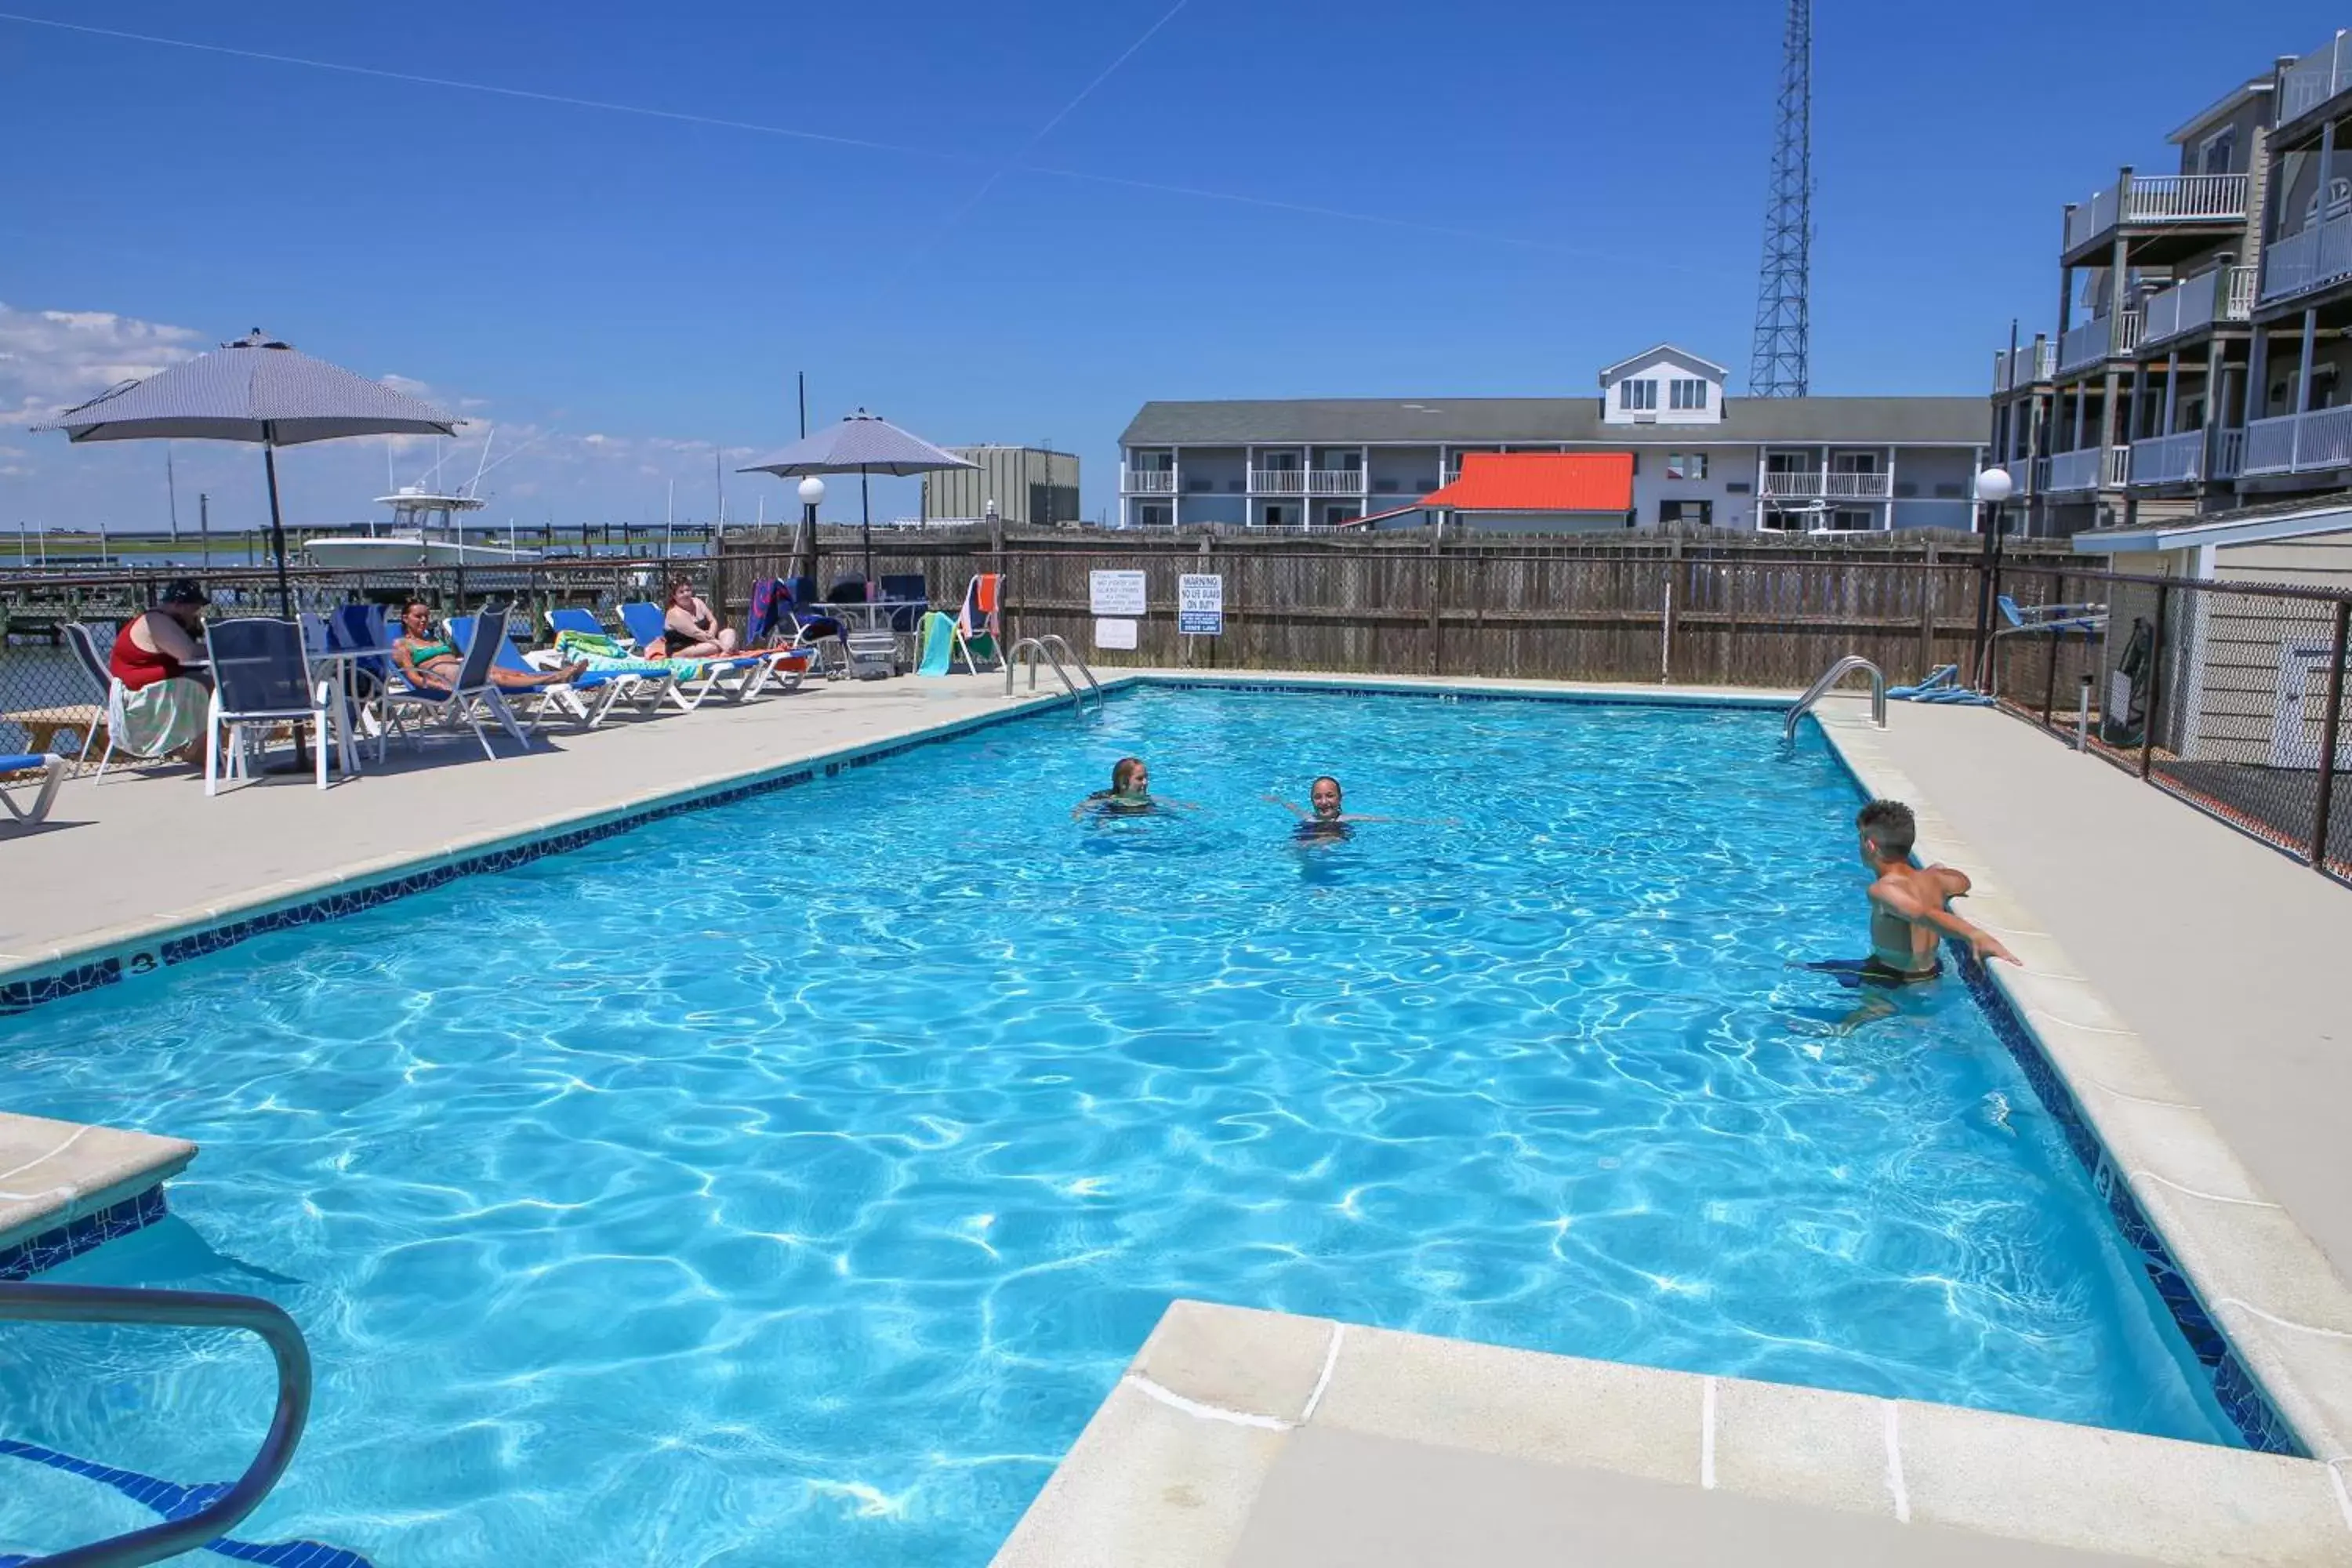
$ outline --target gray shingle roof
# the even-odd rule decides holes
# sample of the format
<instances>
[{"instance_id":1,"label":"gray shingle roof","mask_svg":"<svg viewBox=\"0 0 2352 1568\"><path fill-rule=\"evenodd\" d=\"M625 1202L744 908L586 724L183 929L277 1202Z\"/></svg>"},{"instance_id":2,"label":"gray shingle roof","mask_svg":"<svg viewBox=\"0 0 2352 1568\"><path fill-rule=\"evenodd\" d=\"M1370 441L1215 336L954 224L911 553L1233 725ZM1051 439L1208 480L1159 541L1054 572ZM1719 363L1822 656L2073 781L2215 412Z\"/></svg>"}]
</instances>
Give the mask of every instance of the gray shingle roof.
<instances>
[{"instance_id":1,"label":"gray shingle roof","mask_svg":"<svg viewBox=\"0 0 2352 1568\"><path fill-rule=\"evenodd\" d=\"M1726 398L1721 421L1702 424L1603 425L1599 397L1480 398L1155 401L1145 404L1120 437L1122 446L1280 444L1447 444L1577 442L1647 445L1832 442L1863 445L1982 445L1989 437L1990 404L1984 397L1890 396L1784 399Z\"/></svg>"}]
</instances>

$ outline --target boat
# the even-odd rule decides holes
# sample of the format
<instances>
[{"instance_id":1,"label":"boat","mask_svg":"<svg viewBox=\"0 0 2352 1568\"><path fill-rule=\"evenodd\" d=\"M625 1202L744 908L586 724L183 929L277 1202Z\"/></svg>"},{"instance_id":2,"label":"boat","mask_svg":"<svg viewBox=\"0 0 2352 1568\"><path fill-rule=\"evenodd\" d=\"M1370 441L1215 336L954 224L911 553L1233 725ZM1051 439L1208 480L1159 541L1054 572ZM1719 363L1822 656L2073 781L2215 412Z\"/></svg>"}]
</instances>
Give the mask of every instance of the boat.
<instances>
[{"instance_id":1,"label":"boat","mask_svg":"<svg viewBox=\"0 0 2352 1568\"><path fill-rule=\"evenodd\" d=\"M473 495L436 493L415 487L404 487L393 494L377 498L377 504L392 508L392 520L380 532L371 524L367 532L307 540L301 549L312 565L335 568L472 567L524 564L540 560L540 552L468 542L457 517L480 510L487 502Z\"/></svg>"}]
</instances>

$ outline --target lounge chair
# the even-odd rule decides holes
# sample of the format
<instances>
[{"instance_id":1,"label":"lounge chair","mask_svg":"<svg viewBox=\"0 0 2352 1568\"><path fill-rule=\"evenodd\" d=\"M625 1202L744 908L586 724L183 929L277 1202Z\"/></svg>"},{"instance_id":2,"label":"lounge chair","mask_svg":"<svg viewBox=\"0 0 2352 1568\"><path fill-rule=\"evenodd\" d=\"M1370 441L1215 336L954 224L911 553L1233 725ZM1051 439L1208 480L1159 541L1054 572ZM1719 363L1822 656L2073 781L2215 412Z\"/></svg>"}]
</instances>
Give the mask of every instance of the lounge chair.
<instances>
[{"instance_id":1,"label":"lounge chair","mask_svg":"<svg viewBox=\"0 0 2352 1568\"><path fill-rule=\"evenodd\" d=\"M737 704L763 691L772 678L783 679L787 690L797 685L807 660L790 657L794 650L756 650L684 661L700 667L698 675L680 675L670 689L674 700L688 712L714 695ZM644 657L654 641L666 637L666 622L660 607L648 602L620 604L618 612L639 657Z\"/></svg>"},{"instance_id":2,"label":"lounge chair","mask_svg":"<svg viewBox=\"0 0 2352 1568\"><path fill-rule=\"evenodd\" d=\"M313 676L299 624L266 617L243 617L210 623L205 629L205 646L215 683L207 714L205 793L214 796L223 778L246 777L246 760L256 732L307 724L310 726L317 788L325 789L331 741L330 683Z\"/></svg>"},{"instance_id":3,"label":"lounge chair","mask_svg":"<svg viewBox=\"0 0 2352 1568\"><path fill-rule=\"evenodd\" d=\"M16 822L27 827L37 826L46 820L64 777L72 765L70 760L63 756L37 753L0 754L0 775L39 770L41 776L30 805L22 805L7 788L0 786L0 804Z\"/></svg>"},{"instance_id":4,"label":"lounge chair","mask_svg":"<svg viewBox=\"0 0 2352 1568\"><path fill-rule=\"evenodd\" d=\"M2010 595L1996 595L1996 604L2007 626L1996 627L1986 644L1984 689L1997 693L1999 640L2004 637L2042 635L2061 637L2077 634L2086 638L2105 634L2108 611L2104 604L2063 604L2021 607Z\"/></svg>"},{"instance_id":5,"label":"lounge chair","mask_svg":"<svg viewBox=\"0 0 2352 1568\"><path fill-rule=\"evenodd\" d=\"M462 662L452 690L415 683L397 671L387 699L394 706L426 712L452 729L461 724L468 726L488 757L497 759L484 721L504 728L522 750L529 750L530 737L489 675L496 659L498 645L505 641L506 607L489 606L477 619L478 637L461 655Z\"/></svg>"},{"instance_id":6,"label":"lounge chair","mask_svg":"<svg viewBox=\"0 0 2352 1568\"><path fill-rule=\"evenodd\" d=\"M542 725L551 710L566 713L587 729L598 727L617 703L635 693L641 679L649 679L633 673L589 671L572 680L508 692L509 702L523 706L523 716L534 729ZM501 622L492 668L530 676L547 673L526 661L505 635ZM478 626L478 616L451 616L446 624L452 641L463 654L469 649Z\"/></svg>"},{"instance_id":7,"label":"lounge chair","mask_svg":"<svg viewBox=\"0 0 2352 1568\"><path fill-rule=\"evenodd\" d=\"M956 642L962 653L967 672L979 673L979 660L985 659L992 666L1002 664L1001 621L1004 579L1002 574L981 574L971 578L956 622Z\"/></svg>"},{"instance_id":8,"label":"lounge chair","mask_svg":"<svg viewBox=\"0 0 2352 1568\"><path fill-rule=\"evenodd\" d=\"M112 674L108 658L100 652L97 630L83 623L70 622L64 625L66 639L77 660L93 683L98 704L104 709L106 738L98 766L97 778L102 782L108 764L118 754L140 762L163 761L177 755L174 750L147 752L132 748L124 738L129 732L122 706L129 692ZM87 765L89 745L96 739L95 729L86 731L75 760L78 765Z\"/></svg>"},{"instance_id":9,"label":"lounge chair","mask_svg":"<svg viewBox=\"0 0 2352 1568\"><path fill-rule=\"evenodd\" d=\"M884 574L879 579L880 601L889 605L888 626L895 635L914 636L929 608L928 584L923 574Z\"/></svg>"}]
</instances>

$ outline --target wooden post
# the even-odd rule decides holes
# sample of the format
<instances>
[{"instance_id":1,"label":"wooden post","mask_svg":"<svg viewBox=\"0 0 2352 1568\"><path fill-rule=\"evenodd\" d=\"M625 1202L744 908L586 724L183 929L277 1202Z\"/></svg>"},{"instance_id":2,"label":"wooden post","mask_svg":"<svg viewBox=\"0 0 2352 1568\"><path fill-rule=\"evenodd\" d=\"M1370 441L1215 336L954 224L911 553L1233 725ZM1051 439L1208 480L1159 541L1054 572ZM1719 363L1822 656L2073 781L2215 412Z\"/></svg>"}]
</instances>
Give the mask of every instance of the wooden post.
<instances>
[{"instance_id":1,"label":"wooden post","mask_svg":"<svg viewBox=\"0 0 2352 1568\"><path fill-rule=\"evenodd\" d=\"M1428 624L1430 674L1443 674L1442 634L1443 535L1442 514L1433 514L1430 554Z\"/></svg>"},{"instance_id":2,"label":"wooden post","mask_svg":"<svg viewBox=\"0 0 2352 1568\"><path fill-rule=\"evenodd\" d=\"M1661 684L1671 684L1673 647L1676 616L1675 583L1683 558L1683 540L1678 531L1671 537L1668 559L1665 564L1664 577L1660 677Z\"/></svg>"},{"instance_id":3,"label":"wooden post","mask_svg":"<svg viewBox=\"0 0 2352 1568\"><path fill-rule=\"evenodd\" d=\"M1919 639L1919 679L1924 679L1927 672L1935 668L1935 651L1937 607L1940 595L1940 575L1936 541L1931 537L1926 542L1926 555L1922 579Z\"/></svg>"}]
</instances>

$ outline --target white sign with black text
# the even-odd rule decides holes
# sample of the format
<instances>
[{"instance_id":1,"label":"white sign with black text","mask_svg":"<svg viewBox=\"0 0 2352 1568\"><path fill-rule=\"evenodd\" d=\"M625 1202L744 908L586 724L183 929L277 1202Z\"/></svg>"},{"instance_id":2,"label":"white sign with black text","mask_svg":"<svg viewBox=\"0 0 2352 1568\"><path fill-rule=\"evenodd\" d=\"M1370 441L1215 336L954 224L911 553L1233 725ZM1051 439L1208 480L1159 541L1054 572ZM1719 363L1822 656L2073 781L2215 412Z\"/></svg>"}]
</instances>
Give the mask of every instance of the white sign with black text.
<instances>
[{"instance_id":1,"label":"white sign with black text","mask_svg":"<svg viewBox=\"0 0 2352 1568\"><path fill-rule=\"evenodd\" d=\"M1097 570L1090 573L1090 610L1095 616L1139 617L1146 614L1147 602L1146 574L1139 570Z\"/></svg>"},{"instance_id":2,"label":"white sign with black text","mask_svg":"<svg viewBox=\"0 0 2352 1568\"><path fill-rule=\"evenodd\" d=\"M1135 650L1139 645L1139 622L1133 618L1113 617L1097 617L1094 623L1094 642L1097 648L1117 650Z\"/></svg>"}]
</instances>

